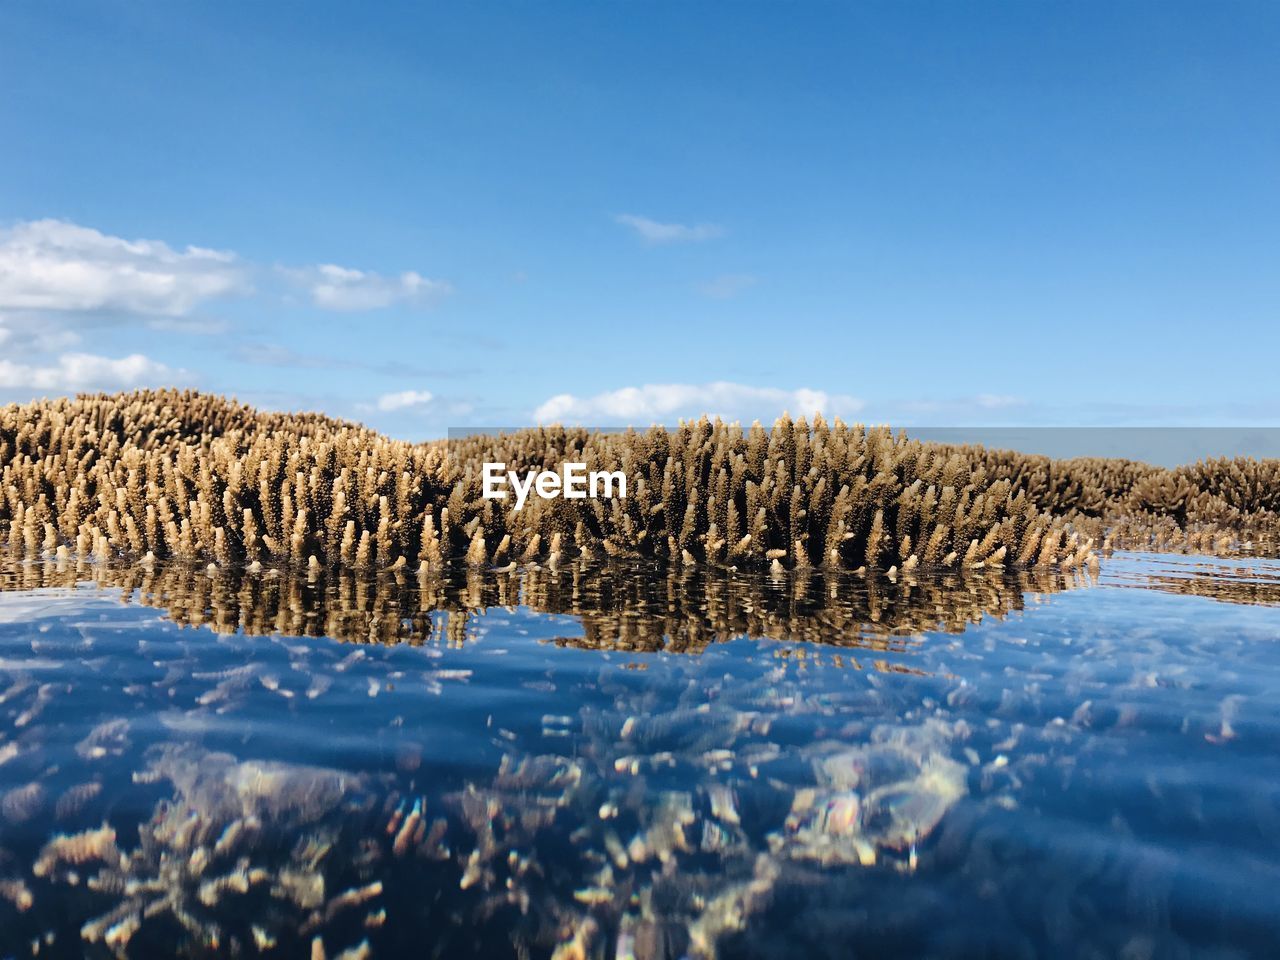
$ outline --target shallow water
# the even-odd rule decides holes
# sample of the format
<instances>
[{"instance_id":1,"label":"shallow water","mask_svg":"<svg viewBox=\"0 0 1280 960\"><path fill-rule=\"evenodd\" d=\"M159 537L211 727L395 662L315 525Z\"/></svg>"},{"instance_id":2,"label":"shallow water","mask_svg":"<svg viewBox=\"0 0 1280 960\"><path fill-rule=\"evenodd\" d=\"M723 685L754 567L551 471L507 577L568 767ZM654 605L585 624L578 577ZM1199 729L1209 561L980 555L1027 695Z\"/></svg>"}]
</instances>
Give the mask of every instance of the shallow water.
<instances>
[{"instance_id":1,"label":"shallow water","mask_svg":"<svg viewBox=\"0 0 1280 960\"><path fill-rule=\"evenodd\" d=\"M371 580L6 562L0 566L0 940L4 955L143 956L174 954L601 957L926 956L1272 956L1280 934L1280 564L1117 554L1099 577L787 578L577 569Z\"/></svg>"}]
</instances>

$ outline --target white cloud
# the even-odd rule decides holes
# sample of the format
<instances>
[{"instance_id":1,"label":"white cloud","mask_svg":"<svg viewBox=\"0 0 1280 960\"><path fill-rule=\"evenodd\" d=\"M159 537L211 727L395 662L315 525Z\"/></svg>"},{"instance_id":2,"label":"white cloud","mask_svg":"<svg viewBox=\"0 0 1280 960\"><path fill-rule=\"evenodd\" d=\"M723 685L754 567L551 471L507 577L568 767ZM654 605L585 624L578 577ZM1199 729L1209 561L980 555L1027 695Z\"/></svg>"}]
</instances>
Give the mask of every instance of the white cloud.
<instances>
[{"instance_id":1,"label":"white cloud","mask_svg":"<svg viewBox=\"0 0 1280 960\"><path fill-rule=\"evenodd\" d=\"M29 311L88 312L116 311L162 317L183 316L203 301L239 291L244 287L243 273L234 254L192 246L179 251L158 240L126 240L66 221L47 219L20 223L0 231L0 309Z\"/></svg>"},{"instance_id":2,"label":"white cloud","mask_svg":"<svg viewBox=\"0 0 1280 960\"><path fill-rule=\"evenodd\" d=\"M449 285L410 271L393 276L327 264L296 268L268 268L243 260L231 252L195 246L177 247L158 240L125 238L64 220L40 219L0 225L0 389L57 392L126 388L191 378L188 373L141 354L119 357L103 355L97 341L125 325L154 331L153 339L163 341L166 334L223 334L233 329L230 324L200 309L218 298L255 293L264 304L285 297L285 284L300 285L317 308L333 310L370 310L397 304L428 304L450 291ZM282 366L409 370L404 363L362 364L348 358L330 360L280 348L246 345L245 362ZM422 394L401 395L399 403L424 408ZM254 291L251 280L265 281L265 287Z\"/></svg>"},{"instance_id":3,"label":"white cloud","mask_svg":"<svg viewBox=\"0 0 1280 960\"><path fill-rule=\"evenodd\" d=\"M7 359L0 359L0 389L25 389L63 393L76 391L125 389L150 385L166 385L188 379L186 371L174 369L140 354L133 354L116 359L87 353L63 353L48 365L15 363Z\"/></svg>"},{"instance_id":4,"label":"white cloud","mask_svg":"<svg viewBox=\"0 0 1280 960\"><path fill-rule=\"evenodd\" d=\"M626 387L588 397L580 397L567 393L551 397L534 411L533 418L538 423L565 421L606 425L618 422L641 425L706 414L730 419L771 418L785 411L797 416L820 412L829 416L855 415L864 405L858 398L804 388L793 390L753 386L721 381L707 384L650 384L637 387Z\"/></svg>"},{"instance_id":5,"label":"white cloud","mask_svg":"<svg viewBox=\"0 0 1280 960\"><path fill-rule=\"evenodd\" d=\"M715 299L730 299L745 291L757 283L757 277L747 274L723 274L699 285L698 290L705 296Z\"/></svg>"},{"instance_id":6,"label":"white cloud","mask_svg":"<svg viewBox=\"0 0 1280 960\"><path fill-rule=\"evenodd\" d=\"M392 277L330 264L323 264L301 269L284 269L285 274L306 289L315 305L323 309L338 311L361 311L385 308L397 304L431 305L450 292L452 288L446 282L429 279L414 271L408 271Z\"/></svg>"},{"instance_id":7,"label":"white cloud","mask_svg":"<svg viewBox=\"0 0 1280 960\"><path fill-rule=\"evenodd\" d=\"M376 403L377 410L387 412L428 405L433 401L434 397L431 392L423 390L407 390L385 394L379 397Z\"/></svg>"},{"instance_id":8,"label":"white cloud","mask_svg":"<svg viewBox=\"0 0 1280 960\"><path fill-rule=\"evenodd\" d=\"M250 292L249 277L261 269L238 258L234 253L193 246L177 249L159 240L130 240L66 221L44 219L20 222L0 230L0 309L13 318L31 320L36 327L69 326L79 316L96 323L100 317L144 317L154 329L201 334L222 333L228 328L224 322L191 315L202 303L230 295ZM341 311L373 310L397 304L430 305L451 291L450 285L410 270L391 277L329 263L299 268L280 268L280 274L304 289L317 308Z\"/></svg>"},{"instance_id":9,"label":"white cloud","mask_svg":"<svg viewBox=\"0 0 1280 960\"><path fill-rule=\"evenodd\" d=\"M652 244L661 244L705 241L723 236L725 232L721 226L713 224L701 224L689 225L677 223L664 223L642 216L630 214L620 214L614 217L615 222L630 228L645 241Z\"/></svg>"}]
</instances>

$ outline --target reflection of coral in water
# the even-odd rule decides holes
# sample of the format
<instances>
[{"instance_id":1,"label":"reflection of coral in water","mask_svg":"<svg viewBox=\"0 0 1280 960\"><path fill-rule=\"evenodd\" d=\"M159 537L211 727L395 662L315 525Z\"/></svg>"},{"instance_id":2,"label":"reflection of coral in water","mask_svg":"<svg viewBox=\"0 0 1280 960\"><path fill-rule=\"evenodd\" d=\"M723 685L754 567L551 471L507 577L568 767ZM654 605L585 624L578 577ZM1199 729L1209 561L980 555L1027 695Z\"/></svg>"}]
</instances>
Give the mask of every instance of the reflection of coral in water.
<instances>
[{"instance_id":1,"label":"reflection of coral in water","mask_svg":"<svg viewBox=\"0 0 1280 960\"><path fill-rule=\"evenodd\" d=\"M1148 576L1144 586L1163 592L1202 597L1226 602L1264 606L1280 606L1280 578L1274 577L1225 575L1217 573L1208 575L1172 576Z\"/></svg>"},{"instance_id":2,"label":"reflection of coral in water","mask_svg":"<svg viewBox=\"0 0 1280 960\"><path fill-rule=\"evenodd\" d=\"M123 590L126 598L163 609L178 624L209 625L217 632L328 637L358 643L418 643L443 640L456 647L466 641L470 616L489 608L522 605L539 612L579 617L585 636L557 641L570 646L641 651L696 652L710 644L745 636L885 649L920 630L959 632L986 616L1000 617L1023 608L1026 593L1047 594L1092 582L1088 572L978 570L944 575L845 575L812 571L776 576L694 570L659 572L626 564L566 564L557 569L535 568L507 571L458 570L445 574L365 576L350 572L298 574L286 570L257 574L230 567L213 572L182 564L119 565L60 562L0 562L0 590L22 590L87 582Z\"/></svg>"}]
</instances>

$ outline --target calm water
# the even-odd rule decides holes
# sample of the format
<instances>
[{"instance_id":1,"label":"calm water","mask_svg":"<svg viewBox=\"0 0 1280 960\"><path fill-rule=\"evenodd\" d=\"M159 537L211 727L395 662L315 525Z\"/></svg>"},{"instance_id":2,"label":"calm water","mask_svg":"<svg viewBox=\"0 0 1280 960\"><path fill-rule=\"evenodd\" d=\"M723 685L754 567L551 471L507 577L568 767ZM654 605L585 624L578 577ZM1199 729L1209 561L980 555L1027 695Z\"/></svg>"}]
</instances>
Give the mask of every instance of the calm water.
<instances>
[{"instance_id":1,"label":"calm water","mask_svg":"<svg viewBox=\"0 0 1280 960\"><path fill-rule=\"evenodd\" d=\"M1275 956L1280 942L1280 564L1120 555L1105 563L1100 580L1054 576L883 580L680 575L644 570L562 570L372 581L216 574L179 568L123 570L5 562L0 576L0 955L158 955L634 957L1220 957Z\"/></svg>"}]
</instances>

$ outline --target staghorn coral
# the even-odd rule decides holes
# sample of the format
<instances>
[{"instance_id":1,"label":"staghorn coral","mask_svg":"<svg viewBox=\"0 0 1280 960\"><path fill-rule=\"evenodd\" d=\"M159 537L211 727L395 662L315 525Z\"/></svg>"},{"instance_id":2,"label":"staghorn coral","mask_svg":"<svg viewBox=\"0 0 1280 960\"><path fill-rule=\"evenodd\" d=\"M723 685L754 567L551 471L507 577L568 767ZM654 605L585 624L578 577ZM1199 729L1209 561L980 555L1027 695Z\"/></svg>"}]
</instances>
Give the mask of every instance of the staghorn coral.
<instances>
[{"instance_id":1,"label":"staghorn coral","mask_svg":"<svg viewBox=\"0 0 1280 960\"><path fill-rule=\"evenodd\" d=\"M954 803L967 793L965 768L947 753L954 732L944 723L934 720L919 726L881 726L875 730L869 743L852 746L838 742L811 747L819 758L814 761L819 787L796 793L785 833L774 837L774 847L796 857L827 863L875 863L878 850L914 851L916 842L931 832ZM905 865L914 867L910 856Z\"/></svg>"},{"instance_id":2,"label":"staghorn coral","mask_svg":"<svg viewBox=\"0 0 1280 960\"><path fill-rule=\"evenodd\" d=\"M571 558L630 557L742 567L872 569L1080 566L1092 560L1090 539L1113 547L1273 555L1280 551L1280 460L1209 460L1171 470L1123 459L1081 458L1062 460L971 446L916 442L881 428L782 418L769 430L700 419L675 428L605 434L553 426L420 444L393 441L363 427L313 414L263 413L217 396L164 390L43 401L0 408L0 539L22 554L104 559L119 556L281 567L387 569L566 561ZM530 499L523 507L481 497L481 464L501 461L514 470L555 468L568 460L627 475L626 499L577 501Z\"/></svg>"},{"instance_id":3,"label":"staghorn coral","mask_svg":"<svg viewBox=\"0 0 1280 960\"><path fill-rule=\"evenodd\" d=\"M951 447L992 478L1006 479L1042 509L1071 522L1076 531L1102 544L1104 553L1112 549L1232 555L1280 556L1280 461L1243 458L1207 460L1170 469L1124 459L1082 458L1055 460L1045 457L959 446Z\"/></svg>"},{"instance_id":4,"label":"staghorn coral","mask_svg":"<svg viewBox=\"0 0 1280 960\"><path fill-rule=\"evenodd\" d=\"M0 812L7 821L13 824L22 824L34 818L42 810L46 800L46 790L41 784L34 782L11 788L0 795Z\"/></svg>"},{"instance_id":5,"label":"staghorn coral","mask_svg":"<svg viewBox=\"0 0 1280 960\"><path fill-rule=\"evenodd\" d=\"M382 885L377 882L330 897L325 886L334 872L328 859L340 841L343 810L357 801L364 784L361 777L330 769L270 761L241 760L186 744L170 743L152 748L150 766L135 777L143 782L167 781L174 786L173 798L159 802L151 818L139 826L137 848L120 850L116 830L108 825L50 839L31 868L35 877L79 884L79 872L94 868L85 882L90 890L115 902L106 912L83 923L79 935L86 944L101 943L117 955L126 956L131 941L168 921L176 925L194 948L237 953L245 943L274 944L277 933L322 926L340 912L379 897ZM274 932L256 924L252 929L226 928L229 917L245 928L244 918L222 903L241 903L259 891L271 898ZM269 838L281 830L300 834L281 864Z\"/></svg>"},{"instance_id":6,"label":"staghorn coral","mask_svg":"<svg viewBox=\"0 0 1280 960\"><path fill-rule=\"evenodd\" d=\"M1113 547L1223 555L1248 554L1280 556L1280 461L1238 458L1209 460L1147 475L1137 482L1117 513L1115 525L1107 531Z\"/></svg>"},{"instance_id":7,"label":"staghorn coral","mask_svg":"<svg viewBox=\"0 0 1280 960\"><path fill-rule=\"evenodd\" d=\"M34 901L31 893L25 882L21 879L0 879L0 899L10 902L20 913L30 909Z\"/></svg>"},{"instance_id":8,"label":"staghorn coral","mask_svg":"<svg viewBox=\"0 0 1280 960\"><path fill-rule=\"evenodd\" d=\"M314 415L260 414L243 405L195 392L143 391L7 406L0 413L0 534L18 551L102 559L121 555L249 565L382 568L568 560L603 555L739 566L862 568L1080 566L1092 558L1091 545L1067 520L1056 518L1009 478L992 475L972 451L912 441L887 429L781 418L770 431L701 420L668 430L606 434L552 427L424 444L395 442L364 428ZM520 471L578 461L629 477L628 498L575 502L532 499L518 512L510 502L481 498L480 466L494 460Z\"/></svg>"},{"instance_id":9,"label":"staghorn coral","mask_svg":"<svg viewBox=\"0 0 1280 960\"><path fill-rule=\"evenodd\" d=\"M455 861L463 873L461 887L475 893L477 917L486 920L505 911L522 919L517 935L532 955L554 942L553 958L604 956L713 958L723 937L741 930L768 904L778 886L796 882L811 864L911 873L918 868L918 850L967 791L967 768L950 755L970 735L966 724L931 719L922 724L879 724L866 731L864 740L815 743L787 756L769 740L770 713L720 706L696 714L685 708L626 716L583 710L584 743L575 757L547 754L504 755L494 778L445 798L445 807L461 818ZM673 769L704 768L714 763L718 775L686 791L667 787ZM792 764L813 772L785 785L767 774L774 764ZM765 690L763 707L776 707L791 691ZM587 882L569 891L556 886L568 877ZM823 709L802 699L789 707L802 711ZM568 849L554 839L567 833Z\"/></svg>"},{"instance_id":10,"label":"staghorn coral","mask_svg":"<svg viewBox=\"0 0 1280 960\"><path fill-rule=\"evenodd\" d=\"M101 861L109 864L119 859L119 852L116 846L116 831L105 823L100 828L88 829L72 835L59 834L46 843L33 866L33 874L38 877L49 876L59 865L80 866L95 861Z\"/></svg>"}]
</instances>

